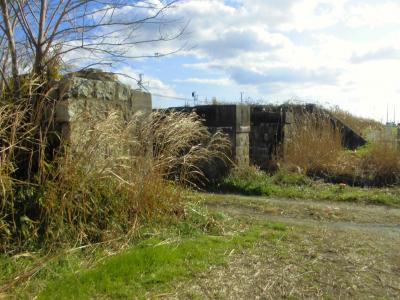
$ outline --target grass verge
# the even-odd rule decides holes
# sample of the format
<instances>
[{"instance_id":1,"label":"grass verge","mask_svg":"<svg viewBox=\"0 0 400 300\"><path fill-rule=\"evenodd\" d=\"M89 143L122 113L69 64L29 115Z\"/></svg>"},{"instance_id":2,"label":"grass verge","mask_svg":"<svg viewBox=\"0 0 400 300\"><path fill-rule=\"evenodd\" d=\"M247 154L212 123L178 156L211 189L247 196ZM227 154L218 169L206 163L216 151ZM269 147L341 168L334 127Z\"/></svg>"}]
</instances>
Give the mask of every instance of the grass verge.
<instances>
[{"instance_id":1,"label":"grass verge","mask_svg":"<svg viewBox=\"0 0 400 300\"><path fill-rule=\"evenodd\" d=\"M244 172L234 171L220 183L214 187L214 191L221 192L237 193L247 195L257 195L272 196L296 199L325 200L338 201L357 202L371 204L385 205L395 207L400 207L400 188L396 187L384 188L368 188L354 187L343 184L332 184L313 180L306 176L300 174L281 171L272 176L256 169Z\"/></svg>"}]
</instances>

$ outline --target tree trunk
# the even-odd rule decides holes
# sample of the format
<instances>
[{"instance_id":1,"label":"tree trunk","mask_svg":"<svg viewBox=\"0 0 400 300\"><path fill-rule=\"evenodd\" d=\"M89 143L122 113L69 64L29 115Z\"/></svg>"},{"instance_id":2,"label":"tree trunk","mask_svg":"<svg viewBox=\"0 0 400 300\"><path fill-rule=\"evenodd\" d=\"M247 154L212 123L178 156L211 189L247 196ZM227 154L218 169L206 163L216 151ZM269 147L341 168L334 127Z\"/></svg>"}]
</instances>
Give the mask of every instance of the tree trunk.
<instances>
[{"instance_id":1,"label":"tree trunk","mask_svg":"<svg viewBox=\"0 0 400 300\"><path fill-rule=\"evenodd\" d=\"M11 26L11 22L9 14L9 10L7 0L0 0L0 7L2 14L4 28L4 32L6 35L8 40L8 44L9 52L11 57L12 69L12 75L14 83L13 86L14 94L18 97L20 93L20 83L19 70L16 47L13 30L13 27Z\"/></svg>"},{"instance_id":2,"label":"tree trunk","mask_svg":"<svg viewBox=\"0 0 400 300\"><path fill-rule=\"evenodd\" d=\"M45 29L46 16L47 8L47 0L41 0L40 15L40 16L37 41L34 65L33 70L35 75L45 75L43 74L44 62L45 58L44 55L43 48Z\"/></svg>"}]
</instances>

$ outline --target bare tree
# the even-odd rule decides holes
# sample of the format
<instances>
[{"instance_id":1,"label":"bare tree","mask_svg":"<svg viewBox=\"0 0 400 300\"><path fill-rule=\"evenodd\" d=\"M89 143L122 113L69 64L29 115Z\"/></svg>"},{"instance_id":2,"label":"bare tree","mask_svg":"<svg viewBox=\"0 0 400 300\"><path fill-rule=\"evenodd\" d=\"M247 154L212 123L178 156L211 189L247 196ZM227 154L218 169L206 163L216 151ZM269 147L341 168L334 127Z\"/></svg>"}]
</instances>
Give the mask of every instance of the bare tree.
<instances>
[{"instance_id":1,"label":"bare tree","mask_svg":"<svg viewBox=\"0 0 400 300\"><path fill-rule=\"evenodd\" d=\"M1 21L0 26L0 73L1 87L16 91L20 90L20 73L29 73L41 81L46 81L51 71L51 67L68 58L72 61L86 56L86 64L110 63L131 58L158 56L163 56L180 49L170 49L167 53L155 52L144 52L134 53L136 49L142 49L144 45L170 41L180 38L183 34L186 26L182 20L168 19L168 12L181 0L10 0L0 0ZM12 85L7 79L12 77Z\"/></svg>"},{"instance_id":2,"label":"bare tree","mask_svg":"<svg viewBox=\"0 0 400 300\"><path fill-rule=\"evenodd\" d=\"M32 174L41 174L42 162L52 158L50 139L54 139L54 143L58 143L57 134L51 134L54 125L52 116L57 99L51 96L51 92L55 85L51 82L60 72L60 67L68 63L75 63L79 69L98 64L110 66L116 62L139 57L163 56L179 50L171 47L164 53L156 49L158 44L181 38L187 25L181 20L171 18L169 13L180 0L0 0L0 105L7 107L10 101L17 105L11 105L16 112L23 111L23 119L24 129L20 126L15 129L11 125L5 128L10 137L16 136L14 130L18 131L18 136L24 136L17 148L13 148L12 156L18 171L17 178L29 181ZM0 148L7 149L8 144L0 140Z\"/></svg>"}]
</instances>

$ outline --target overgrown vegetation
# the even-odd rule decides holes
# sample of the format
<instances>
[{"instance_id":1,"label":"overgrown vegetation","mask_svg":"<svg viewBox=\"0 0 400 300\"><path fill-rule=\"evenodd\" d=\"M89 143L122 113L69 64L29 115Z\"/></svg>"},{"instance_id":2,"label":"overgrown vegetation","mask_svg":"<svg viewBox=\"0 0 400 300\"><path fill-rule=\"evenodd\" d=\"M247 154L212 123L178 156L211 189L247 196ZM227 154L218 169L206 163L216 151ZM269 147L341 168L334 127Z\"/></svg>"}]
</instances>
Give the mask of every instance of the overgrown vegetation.
<instances>
[{"instance_id":1,"label":"overgrown vegetation","mask_svg":"<svg viewBox=\"0 0 400 300\"><path fill-rule=\"evenodd\" d=\"M104 119L93 118L90 114L83 115L72 125L75 138L79 137L79 141L74 140L74 135L68 145L60 145L56 155L49 161L45 154L48 149L45 139L39 140L32 133L37 133L32 126L26 126L25 111L11 104L3 107L4 118L1 119L1 174L2 200L0 210L0 224L1 252L35 249L38 245L53 248L60 244L64 245L83 244L108 240L122 234L128 234L133 231L141 219L161 214L174 215L182 215L182 186L201 179L202 173L198 166L211 159L224 159L224 150L229 147L227 138L219 133L210 135L196 115L176 112L154 112L148 116L136 115L126 124L122 116L110 111ZM30 177L21 179L18 175L19 168L36 165L29 173ZM36 141L40 153L24 148L27 140ZM27 162L16 159L21 152L25 155L31 153Z\"/></svg>"},{"instance_id":2,"label":"overgrown vegetation","mask_svg":"<svg viewBox=\"0 0 400 300\"><path fill-rule=\"evenodd\" d=\"M309 172L318 172L326 169L335 163L339 152L343 150L342 139L339 129L334 127L329 116L325 114L318 114L303 112L299 118L295 119L293 124L290 125L289 133L285 138L284 152L283 154L284 160L280 162L283 163L284 167L290 170L296 170L306 174Z\"/></svg>"},{"instance_id":3,"label":"overgrown vegetation","mask_svg":"<svg viewBox=\"0 0 400 300\"><path fill-rule=\"evenodd\" d=\"M82 116L81 128L74 129L74 133L83 132L82 140L64 148L66 141L59 141L54 121L54 104L59 98L53 94L55 83L67 65L76 69L98 64L112 66L113 62L125 60L132 57L126 50L139 44L160 43L179 38L187 26L176 21L174 29L156 30L146 39L136 40L147 26L155 22L160 26L171 22L165 20L168 11L175 5L176 1L162 1L157 6L147 5L133 5L128 1L53 1L43 0L38 3L22 0L0 1L0 16L2 24L0 31L0 242L0 253L34 249L39 245L55 247L61 244L85 243L107 239L119 234L129 232L141 218L160 213L180 214L181 188L166 180L173 178L180 183L196 180L202 176L196 164L214 156L226 143L221 136L211 137L194 117L176 114L166 115L154 114L139 125L142 116L127 121L110 112L105 119L96 121L89 116ZM115 18L114 11L133 7L137 13L123 24ZM126 30L132 33L131 37L111 38L113 32ZM158 53L149 56L160 57L169 53ZM68 61L68 56L73 53L74 58ZM152 157L153 141L156 146ZM178 134L174 141L170 135ZM139 55L148 56L144 51ZM155 136L155 130L161 135ZM74 45L79 39L79 46Z\"/></svg>"},{"instance_id":4,"label":"overgrown vegetation","mask_svg":"<svg viewBox=\"0 0 400 300\"><path fill-rule=\"evenodd\" d=\"M295 120L295 123L291 125L290 134L285 141L283 158L278 162L282 168L290 171L308 175L314 178L321 178L329 182L340 183L345 183L350 185L367 186L385 186L399 183L400 169L400 153L392 143L383 139L375 141L354 151L344 150L340 129L330 120L329 116L309 114L305 113L300 119Z\"/></svg>"}]
</instances>

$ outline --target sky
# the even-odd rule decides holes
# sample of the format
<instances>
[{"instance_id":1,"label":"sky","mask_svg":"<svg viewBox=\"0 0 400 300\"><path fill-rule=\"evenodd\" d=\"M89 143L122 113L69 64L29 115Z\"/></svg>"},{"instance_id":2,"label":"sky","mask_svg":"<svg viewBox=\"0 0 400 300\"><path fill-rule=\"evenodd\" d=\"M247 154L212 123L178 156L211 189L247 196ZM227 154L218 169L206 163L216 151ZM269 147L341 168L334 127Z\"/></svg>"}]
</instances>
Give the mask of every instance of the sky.
<instances>
[{"instance_id":1,"label":"sky","mask_svg":"<svg viewBox=\"0 0 400 300\"><path fill-rule=\"evenodd\" d=\"M157 58L128 60L116 66L116 71L138 79L138 74L143 74L143 86L153 93L153 107L182 106L191 99L192 91L196 93L201 104L215 97L219 102L240 102L241 96L244 102L280 103L286 101L311 102L329 106L337 106L359 116L386 121L388 106L390 112L389 121L394 120L394 109L400 98L400 0L295 0L185 0L168 10L164 20L175 20L163 28L166 34L187 25L183 36L170 42L144 45L139 49L132 48L132 53L150 52L155 53L165 53L180 49L177 53ZM133 11L119 11L120 18L129 18ZM122 81L134 85L134 81L126 77L121 77ZM143 34L151 35L154 28L147 28ZM400 104L397 109L400 121Z\"/></svg>"}]
</instances>

